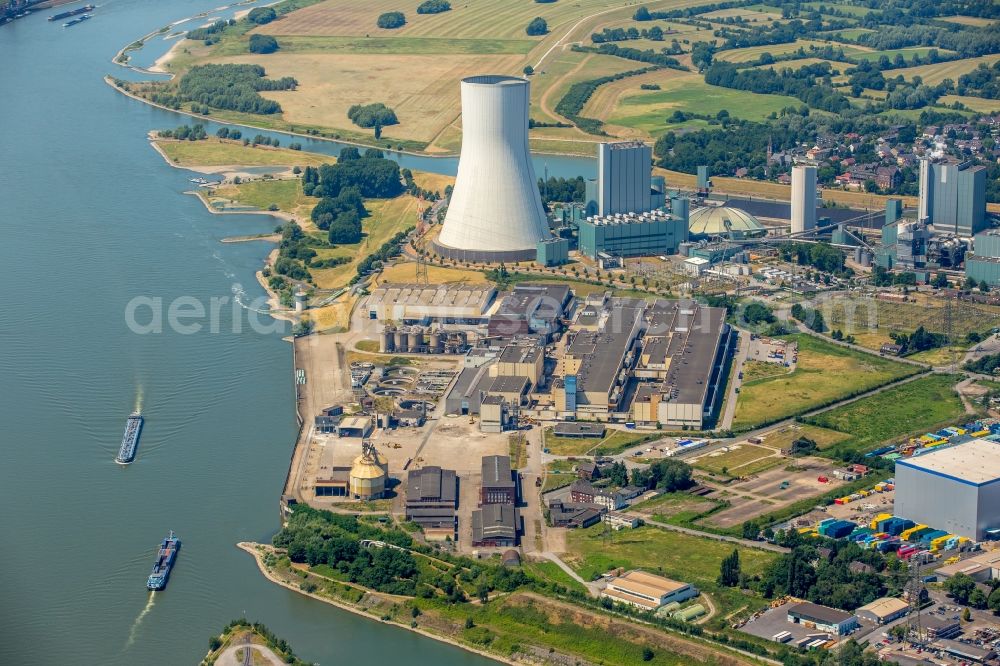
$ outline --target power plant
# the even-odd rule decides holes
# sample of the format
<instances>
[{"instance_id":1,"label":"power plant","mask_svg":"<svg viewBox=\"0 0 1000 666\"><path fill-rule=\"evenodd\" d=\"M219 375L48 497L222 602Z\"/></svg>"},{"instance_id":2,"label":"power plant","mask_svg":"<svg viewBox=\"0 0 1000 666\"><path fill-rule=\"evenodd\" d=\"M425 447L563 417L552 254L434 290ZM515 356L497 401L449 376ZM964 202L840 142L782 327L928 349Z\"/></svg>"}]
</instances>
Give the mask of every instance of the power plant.
<instances>
[{"instance_id":1,"label":"power plant","mask_svg":"<svg viewBox=\"0 0 1000 666\"><path fill-rule=\"evenodd\" d=\"M466 78L461 83L463 139L457 177L442 230L434 248L437 253L448 258L473 261L518 261L535 259L539 242L550 237L546 214L539 194L528 143L529 84L524 78L496 75L483 75Z\"/></svg>"}]
</instances>

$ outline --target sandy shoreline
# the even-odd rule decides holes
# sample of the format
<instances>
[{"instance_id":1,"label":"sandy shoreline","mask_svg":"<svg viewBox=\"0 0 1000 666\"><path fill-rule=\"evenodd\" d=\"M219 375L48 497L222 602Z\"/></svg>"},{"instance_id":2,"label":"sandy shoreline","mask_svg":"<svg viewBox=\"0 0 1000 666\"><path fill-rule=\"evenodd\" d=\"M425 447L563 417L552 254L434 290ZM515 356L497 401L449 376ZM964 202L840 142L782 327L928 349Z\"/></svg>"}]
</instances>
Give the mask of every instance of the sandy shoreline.
<instances>
[{"instance_id":1,"label":"sandy shoreline","mask_svg":"<svg viewBox=\"0 0 1000 666\"><path fill-rule=\"evenodd\" d=\"M312 593L302 590L274 576L263 563L262 554L256 547L261 546L271 550L270 546L248 542L239 542L236 546L251 555L254 559L260 572L271 582L297 593L334 606L365 618L412 632L437 641L449 644L469 652L474 653L498 662L508 664L516 664L521 663L465 645L451 638L390 620L382 620L351 604Z\"/></svg>"}]
</instances>

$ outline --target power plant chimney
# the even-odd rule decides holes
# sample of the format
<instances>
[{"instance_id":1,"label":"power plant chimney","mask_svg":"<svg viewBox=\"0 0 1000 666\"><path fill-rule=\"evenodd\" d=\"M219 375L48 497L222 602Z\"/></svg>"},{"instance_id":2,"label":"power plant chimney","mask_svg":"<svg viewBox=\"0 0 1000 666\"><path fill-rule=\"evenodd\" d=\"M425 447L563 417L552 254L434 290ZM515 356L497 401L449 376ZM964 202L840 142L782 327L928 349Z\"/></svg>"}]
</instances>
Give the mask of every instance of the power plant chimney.
<instances>
[{"instance_id":1,"label":"power plant chimney","mask_svg":"<svg viewBox=\"0 0 1000 666\"><path fill-rule=\"evenodd\" d=\"M815 166L797 165L792 168L791 211L791 230L793 234L815 229L817 221L816 213L817 193L817 171Z\"/></svg>"},{"instance_id":2,"label":"power plant chimney","mask_svg":"<svg viewBox=\"0 0 1000 666\"><path fill-rule=\"evenodd\" d=\"M548 225L529 151L528 136L529 82L522 78L498 75L466 77L461 83L463 140L457 176L442 230L434 248L438 253L450 258L475 261L514 261L535 259L537 242L549 237Z\"/></svg>"}]
</instances>

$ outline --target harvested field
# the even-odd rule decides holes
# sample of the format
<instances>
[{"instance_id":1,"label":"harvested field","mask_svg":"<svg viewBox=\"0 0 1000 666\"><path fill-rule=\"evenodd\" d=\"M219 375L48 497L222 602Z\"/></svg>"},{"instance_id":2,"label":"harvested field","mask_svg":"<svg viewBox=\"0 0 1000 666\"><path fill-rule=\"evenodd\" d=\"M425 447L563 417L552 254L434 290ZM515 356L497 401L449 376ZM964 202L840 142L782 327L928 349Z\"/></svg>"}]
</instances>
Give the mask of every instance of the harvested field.
<instances>
[{"instance_id":1,"label":"harvested field","mask_svg":"<svg viewBox=\"0 0 1000 666\"><path fill-rule=\"evenodd\" d=\"M289 54L277 53L263 56L242 56L222 59L226 62L252 63L265 66L270 77L294 76L300 83L296 90L261 93L282 105L284 119L288 122L367 132L354 125L347 116L349 106L381 101L395 110L400 123L383 129L383 137L429 141L459 115L459 81L466 76L483 71L512 72L521 56L429 55L382 55L322 53L308 54Z\"/></svg>"},{"instance_id":2,"label":"harvested field","mask_svg":"<svg viewBox=\"0 0 1000 666\"><path fill-rule=\"evenodd\" d=\"M977 113L991 114L1000 112L1000 100L994 100L970 96L947 95L939 98L939 103L949 105L959 102Z\"/></svg>"},{"instance_id":3,"label":"harvested field","mask_svg":"<svg viewBox=\"0 0 1000 666\"><path fill-rule=\"evenodd\" d=\"M768 458L777 458L776 452L770 448L749 444L737 444L732 446L725 452L714 452L698 458L693 461L693 466L706 471L734 476L742 475L740 468L760 460Z\"/></svg>"},{"instance_id":4,"label":"harvested field","mask_svg":"<svg viewBox=\"0 0 1000 666\"><path fill-rule=\"evenodd\" d=\"M963 25L981 27L991 26L997 23L996 19L967 16L959 16L944 17L937 19L940 20Z\"/></svg>"},{"instance_id":5,"label":"harvested field","mask_svg":"<svg viewBox=\"0 0 1000 666\"><path fill-rule=\"evenodd\" d=\"M915 76L920 76L925 84L935 85L947 78L957 81L960 76L970 72L983 63L991 66L995 62L1000 60L1000 54L995 54L971 58L891 70L892 77L901 75L908 81Z\"/></svg>"},{"instance_id":6,"label":"harvested field","mask_svg":"<svg viewBox=\"0 0 1000 666\"><path fill-rule=\"evenodd\" d=\"M810 45L820 48L831 44L830 42L814 40L798 40L794 43L766 45L720 51L716 55L716 60L739 63L757 60L764 53L769 53L774 56L794 52L801 48L808 50ZM833 44L834 47L844 47L845 53L849 54L854 50L864 50L859 47L837 44Z\"/></svg>"}]
</instances>

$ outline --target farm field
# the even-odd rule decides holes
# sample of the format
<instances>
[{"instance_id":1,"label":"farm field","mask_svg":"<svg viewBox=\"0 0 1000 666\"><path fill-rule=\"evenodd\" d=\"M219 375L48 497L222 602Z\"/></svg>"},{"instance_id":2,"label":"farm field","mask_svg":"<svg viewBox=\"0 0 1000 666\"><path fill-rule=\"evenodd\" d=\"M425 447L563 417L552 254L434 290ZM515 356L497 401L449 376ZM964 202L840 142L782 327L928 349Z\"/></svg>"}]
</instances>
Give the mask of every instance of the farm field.
<instances>
[{"instance_id":1,"label":"farm field","mask_svg":"<svg viewBox=\"0 0 1000 666\"><path fill-rule=\"evenodd\" d=\"M651 136L662 131L668 117L676 110L714 115L725 109L733 117L751 120L759 120L786 107L800 105L801 101L788 96L760 94L715 86L707 85L699 74L683 74L662 80L660 91L641 92L624 96L609 117L602 118L612 125L637 129Z\"/></svg>"},{"instance_id":2,"label":"farm field","mask_svg":"<svg viewBox=\"0 0 1000 666\"><path fill-rule=\"evenodd\" d=\"M942 17L937 20L945 21L964 25L982 27L993 25L997 22L995 19L967 16L962 16L958 16Z\"/></svg>"},{"instance_id":3,"label":"farm field","mask_svg":"<svg viewBox=\"0 0 1000 666\"><path fill-rule=\"evenodd\" d=\"M907 48L893 49L878 51L868 51L860 53L851 54L850 57L856 61L867 60L872 61L876 61L885 56L892 60L898 55L902 55L905 59L911 60L915 54L921 57L925 57L929 51L934 50L933 47L909 47ZM942 55L955 53L944 49L935 49ZM892 75L895 76L899 70L892 70Z\"/></svg>"},{"instance_id":4,"label":"farm field","mask_svg":"<svg viewBox=\"0 0 1000 666\"><path fill-rule=\"evenodd\" d=\"M282 148L244 146L238 142L223 141L212 138L207 140L195 141L182 141L159 139L154 143L171 159L173 164L180 166L243 166L247 167L262 166L316 166L335 161L334 158L325 155Z\"/></svg>"},{"instance_id":5,"label":"farm field","mask_svg":"<svg viewBox=\"0 0 1000 666\"><path fill-rule=\"evenodd\" d=\"M521 2L498 5L490 0L468 0L452 3L452 10L443 13L422 15L416 13L416 8L422 0L372 0L362 3L351 0L329 0L292 13L261 31L273 35L337 35L355 36L368 34L379 36L398 35L409 37L479 38L483 36L483 26L489 26L489 37L501 39L525 39L525 26L537 15L547 20L551 32L569 28L574 22L598 12L626 6L626 2L615 2L609 7L609 0L579 0L573 3L538 4ZM407 23L400 29L381 29L375 24L379 15L389 11L400 11L405 14ZM684 4L676 1L650 3L651 8L680 6ZM542 37L532 41L542 41Z\"/></svg>"},{"instance_id":6,"label":"farm field","mask_svg":"<svg viewBox=\"0 0 1000 666\"><path fill-rule=\"evenodd\" d=\"M833 9L855 16L862 17L867 15L872 9L862 6L846 4L841 4L819 1L803 3L803 6L814 10L818 10L822 7Z\"/></svg>"},{"instance_id":7,"label":"farm field","mask_svg":"<svg viewBox=\"0 0 1000 666\"><path fill-rule=\"evenodd\" d=\"M774 9L758 9L754 7L724 9L697 15L699 19L703 19L711 21L717 21L721 19L741 17L748 22L763 22L772 23L775 21L782 21L781 11Z\"/></svg>"},{"instance_id":8,"label":"farm field","mask_svg":"<svg viewBox=\"0 0 1000 666\"><path fill-rule=\"evenodd\" d=\"M864 34L874 32L873 30L866 28L850 28L852 29L841 30L830 33L831 37L842 39L853 40Z\"/></svg>"},{"instance_id":9,"label":"farm field","mask_svg":"<svg viewBox=\"0 0 1000 666\"><path fill-rule=\"evenodd\" d=\"M786 69L791 69L796 70L809 65L824 63L829 63L833 72L841 71L853 65L846 63L810 57L795 60L778 62L768 65L756 65L753 69L762 69L769 68L777 70Z\"/></svg>"},{"instance_id":10,"label":"farm field","mask_svg":"<svg viewBox=\"0 0 1000 666\"><path fill-rule=\"evenodd\" d=\"M892 76L902 75L907 81L916 76L920 76L925 84L935 85L947 78L957 81L960 76L970 72L983 63L991 65L1000 59L1000 54L994 54L985 56L917 66L892 70Z\"/></svg>"},{"instance_id":11,"label":"farm field","mask_svg":"<svg viewBox=\"0 0 1000 666\"><path fill-rule=\"evenodd\" d=\"M776 56L797 51L801 48L808 50L810 45L820 48L832 44L835 48L843 47L846 55L855 50L860 51L859 47L815 40L798 40L792 43L757 46L719 51L714 59L729 62L740 63L753 61L759 59L762 54L767 53Z\"/></svg>"},{"instance_id":12,"label":"farm field","mask_svg":"<svg viewBox=\"0 0 1000 666\"><path fill-rule=\"evenodd\" d=\"M822 454L836 458L847 452L872 450L885 443L896 441L910 434L921 434L936 427L962 420L965 415L963 404L953 388L959 377L955 375L930 375L807 419L809 424L850 434L850 437L825 450Z\"/></svg>"},{"instance_id":13,"label":"farm field","mask_svg":"<svg viewBox=\"0 0 1000 666\"><path fill-rule=\"evenodd\" d=\"M797 367L792 374L744 383L739 394L733 427L737 429L790 417L914 373L915 368L886 359L840 347L806 335L794 335L799 347Z\"/></svg>"},{"instance_id":14,"label":"farm field","mask_svg":"<svg viewBox=\"0 0 1000 666\"><path fill-rule=\"evenodd\" d=\"M939 103L949 105L958 101L970 109L979 113L990 114L1000 112L1000 100L994 100L970 96L947 95L939 98Z\"/></svg>"},{"instance_id":15,"label":"farm field","mask_svg":"<svg viewBox=\"0 0 1000 666\"><path fill-rule=\"evenodd\" d=\"M383 137L387 139L401 138L428 142L458 116L460 107L460 79L481 71L511 72L522 57L515 55L381 55L338 53L322 53L286 54L281 52L267 55L224 58L219 61L264 65L270 77L294 76L300 84L295 91L270 91L261 94L282 104L284 121L295 124L311 125L364 133L371 137L372 132L355 126L346 115L351 105L382 102L395 110L400 124L384 127Z\"/></svg>"}]
</instances>

